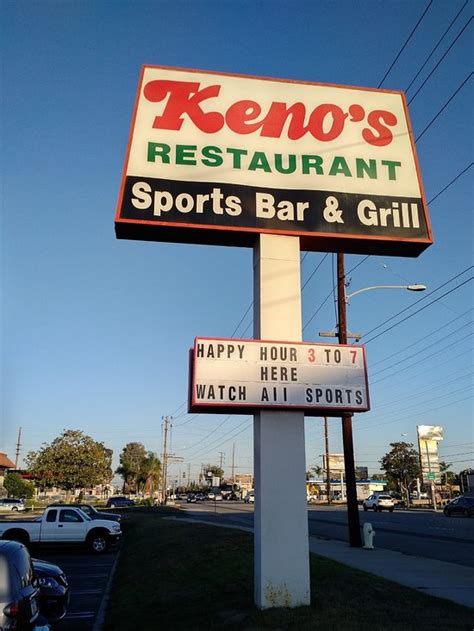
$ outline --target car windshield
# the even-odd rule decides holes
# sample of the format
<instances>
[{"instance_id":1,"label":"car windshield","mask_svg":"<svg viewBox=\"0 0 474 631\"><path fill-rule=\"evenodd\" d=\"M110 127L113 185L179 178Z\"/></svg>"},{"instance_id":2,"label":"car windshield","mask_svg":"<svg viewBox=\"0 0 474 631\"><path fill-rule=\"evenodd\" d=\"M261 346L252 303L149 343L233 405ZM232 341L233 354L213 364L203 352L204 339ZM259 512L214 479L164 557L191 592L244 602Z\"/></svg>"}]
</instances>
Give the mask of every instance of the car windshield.
<instances>
[{"instance_id":1,"label":"car windshield","mask_svg":"<svg viewBox=\"0 0 474 631\"><path fill-rule=\"evenodd\" d=\"M75 509L79 512L86 522L87 521L92 521L91 518L81 509L79 508Z\"/></svg>"}]
</instances>

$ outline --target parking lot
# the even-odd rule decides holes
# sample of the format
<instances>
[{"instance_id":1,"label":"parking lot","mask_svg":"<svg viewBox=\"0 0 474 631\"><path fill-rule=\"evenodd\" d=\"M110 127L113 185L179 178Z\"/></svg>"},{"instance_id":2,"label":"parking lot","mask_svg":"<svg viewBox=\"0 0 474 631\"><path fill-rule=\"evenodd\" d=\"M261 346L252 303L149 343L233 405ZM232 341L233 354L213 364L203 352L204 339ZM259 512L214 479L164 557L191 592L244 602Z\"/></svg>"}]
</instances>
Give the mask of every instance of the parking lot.
<instances>
[{"instance_id":1,"label":"parking lot","mask_svg":"<svg viewBox=\"0 0 474 631\"><path fill-rule=\"evenodd\" d=\"M70 587L70 601L66 617L54 627L59 631L87 631L93 628L118 551L118 547L114 547L111 552L101 555L92 555L83 547L72 548L68 547L43 548L32 550L32 556L57 564L65 571Z\"/></svg>"}]
</instances>

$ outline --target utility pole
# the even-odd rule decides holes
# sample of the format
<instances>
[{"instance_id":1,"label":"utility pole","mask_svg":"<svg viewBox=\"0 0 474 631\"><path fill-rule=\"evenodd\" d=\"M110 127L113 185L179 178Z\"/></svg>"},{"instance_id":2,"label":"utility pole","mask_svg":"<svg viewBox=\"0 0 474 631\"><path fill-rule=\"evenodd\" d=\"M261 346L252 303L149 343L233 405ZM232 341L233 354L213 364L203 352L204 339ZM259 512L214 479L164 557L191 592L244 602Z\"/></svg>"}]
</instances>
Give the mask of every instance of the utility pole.
<instances>
[{"instance_id":1,"label":"utility pole","mask_svg":"<svg viewBox=\"0 0 474 631\"><path fill-rule=\"evenodd\" d=\"M235 442L233 443L232 458L232 484L234 487L235 481Z\"/></svg>"},{"instance_id":2,"label":"utility pole","mask_svg":"<svg viewBox=\"0 0 474 631\"><path fill-rule=\"evenodd\" d=\"M219 466L222 471L223 471L223 463L225 459L225 455L224 452L218 452L220 455L220 464Z\"/></svg>"},{"instance_id":3,"label":"utility pole","mask_svg":"<svg viewBox=\"0 0 474 631\"><path fill-rule=\"evenodd\" d=\"M21 436L22 428L20 427L19 429L17 442L16 449L15 468L16 469L18 469L18 462L20 453L21 441Z\"/></svg>"},{"instance_id":4,"label":"utility pole","mask_svg":"<svg viewBox=\"0 0 474 631\"><path fill-rule=\"evenodd\" d=\"M328 428L328 421L327 417L324 417L325 444L326 466L326 484L327 504L330 505L331 503L330 490L331 492L330 474L329 451Z\"/></svg>"},{"instance_id":5,"label":"utility pole","mask_svg":"<svg viewBox=\"0 0 474 631\"><path fill-rule=\"evenodd\" d=\"M188 490L190 487L191 482L190 479L191 469L191 465L192 464L188 463L188 476L187 480Z\"/></svg>"},{"instance_id":6,"label":"utility pole","mask_svg":"<svg viewBox=\"0 0 474 631\"><path fill-rule=\"evenodd\" d=\"M168 459L167 447L169 426L171 426L171 419L166 415L163 419L163 425L162 423L164 440L163 444L162 463L162 504L166 504L167 471Z\"/></svg>"},{"instance_id":7,"label":"utility pole","mask_svg":"<svg viewBox=\"0 0 474 631\"><path fill-rule=\"evenodd\" d=\"M352 547L362 547L359 514L357 500L357 493L353 444L352 425L352 414L348 413L343 413L341 417L342 421L342 428L346 482L347 508L349 532L349 542ZM337 293L338 315L338 336L340 344L347 344L346 294L345 289L345 280L344 257L344 253L337 253Z\"/></svg>"}]
</instances>

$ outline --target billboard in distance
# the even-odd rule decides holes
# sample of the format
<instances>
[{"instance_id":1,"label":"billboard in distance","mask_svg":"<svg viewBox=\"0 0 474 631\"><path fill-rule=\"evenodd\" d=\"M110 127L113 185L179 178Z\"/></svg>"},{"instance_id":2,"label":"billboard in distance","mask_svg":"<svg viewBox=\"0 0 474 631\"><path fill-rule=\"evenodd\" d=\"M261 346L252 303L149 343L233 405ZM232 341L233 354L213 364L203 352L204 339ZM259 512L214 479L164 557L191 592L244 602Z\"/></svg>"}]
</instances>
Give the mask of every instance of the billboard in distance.
<instances>
[{"instance_id":1,"label":"billboard in distance","mask_svg":"<svg viewBox=\"0 0 474 631\"><path fill-rule=\"evenodd\" d=\"M442 426L435 426L419 425L417 429L421 468L423 481L427 483L431 482L433 474L435 483L441 483L441 476L439 460L439 441L443 440L444 436L444 430Z\"/></svg>"},{"instance_id":2,"label":"billboard in distance","mask_svg":"<svg viewBox=\"0 0 474 631\"><path fill-rule=\"evenodd\" d=\"M433 242L405 99L401 92L153 66L142 67L120 192L116 218L116 233L119 238L194 243L252 246L259 232L299 236L302 249L416 256Z\"/></svg>"},{"instance_id":3,"label":"billboard in distance","mask_svg":"<svg viewBox=\"0 0 474 631\"><path fill-rule=\"evenodd\" d=\"M329 462L329 466L330 476L335 476L339 475L345 471L344 454L328 454L328 458L326 458L326 455L323 455L323 468L325 472L327 469L327 461Z\"/></svg>"}]
</instances>

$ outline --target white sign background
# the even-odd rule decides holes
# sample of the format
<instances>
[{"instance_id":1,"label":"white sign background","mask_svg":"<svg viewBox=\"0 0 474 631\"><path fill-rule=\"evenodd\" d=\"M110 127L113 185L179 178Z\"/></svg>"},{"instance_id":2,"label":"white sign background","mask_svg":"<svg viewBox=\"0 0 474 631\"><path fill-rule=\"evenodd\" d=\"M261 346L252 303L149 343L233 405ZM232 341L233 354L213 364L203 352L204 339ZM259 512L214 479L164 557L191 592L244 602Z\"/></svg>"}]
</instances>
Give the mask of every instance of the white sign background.
<instances>
[{"instance_id":1,"label":"white sign background","mask_svg":"<svg viewBox=\"0 0 474 631\"><path fill-rule=\"evenodd\" d=\"M342 411L364 412L370 409L368 390L365 351L364 346L270 342L272 341L205 338L196 338L192 356L192 371L190 387L190 411L199 411L204 408L208 411L220 412L224 408L243 408L247 410L258 408L302 409L310 415L322 410L325 414L338 414Z\"/></svg>"},{"instance_id":2,"label":"white sign background","mask_svg":"<svg viewBox=\"0 0 474 631\"><path fill-rule=\"evenodd\" d=\"M320 190L376 194L399 197L423 197L402 92L286 81L145 66L143 74L126 175L186 181L220 182L281 189ZM274 101L288 104L303 103L306 108L306 123L315 107L321 104L335 104L347 113L351 105L361 105L366 113L383 109L397 116L397 124L390 128L394 138L387 146L375 146L365 141L360 133L365 128L370 128L366 120L354 123L347 117L343 132L334 140L320 142L309 133L298 139L288 139L288 120L280 138L262 137L258 131L244 135L235 133L225 125L217 132L205 133L194 124L188 115L183 115L181 130L153 129L154 117L162 115L169 97L158 103L145 99L143 87L153 80L199 82L201 89L214 85L221 85L219 95L202 101L202 111L225 113L232 104L244 100L253 100L261 106L262 112L256 120L262 119ZM204 166L164 164L162 160L147 162L147 149L149 141L169 144L173 146L177 144L196 145L198 157L203 146L209 146L245 148L249 153L241 162L248 162L253 152L258 151L271 156L275 154L320 155L323 159L324 175L304 175L299 168L295 173L283 175L277 172L250 171L245 168L234 169L229 155L221 166L208 167ZM353 171L356 158L379 160L380 177L376 179L326 175L335 156L343 156ZM386 168L380 167L380 160L401 161L396 180L389 180Z\"/></svg>"}]
</instances>

